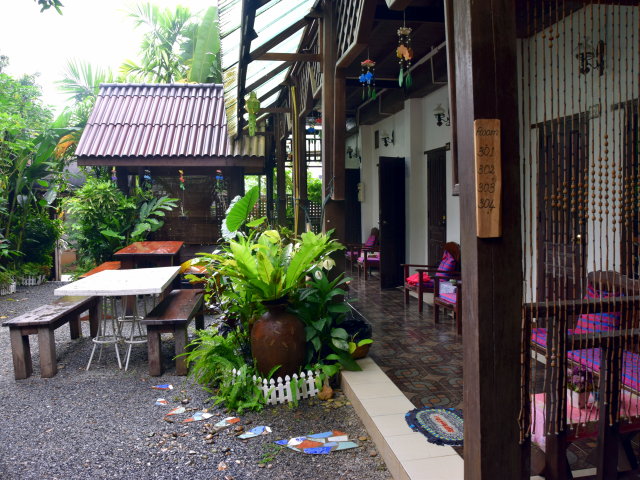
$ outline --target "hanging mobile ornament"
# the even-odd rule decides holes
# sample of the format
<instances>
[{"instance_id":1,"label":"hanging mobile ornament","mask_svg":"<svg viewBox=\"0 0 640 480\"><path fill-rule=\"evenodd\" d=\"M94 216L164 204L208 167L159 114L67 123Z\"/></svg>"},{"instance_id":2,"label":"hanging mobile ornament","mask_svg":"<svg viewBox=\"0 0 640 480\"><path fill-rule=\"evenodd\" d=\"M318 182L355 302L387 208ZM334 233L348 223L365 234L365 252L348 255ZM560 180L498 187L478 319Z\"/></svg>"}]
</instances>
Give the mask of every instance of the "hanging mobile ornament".
<instances>
[{"instance_id":1,"label":"hanging mobile ornament","mask_svg":"<svg viewBox=\"0 0 640 480\"><path fill-rule=\"evenodd\" d=\"M260 109L260 102L256 95L255 91L252 91L249 96L246 102L245 108L248 113L248 130L250 136L254 136L256 132L256 122L257 114Z\"/></svg>"},{"instance_id":2,"label":"hanging mobile ornament","mask_svg":"<svg viewBox=\"0 0 640 480\"><path fill-rule=\"evenodd\" d=\"M117 182L117 180L116 167L114 166L111 171L111 179L113 182Z\"/></svg>"},{"instance_id":3,"label":"hanging mobile ornament","mask_svg":"<svg viewBox=\"0 0 640 480\"><path fill-rule=\"evenodd\" d=\"M180 183L179 188L184 191L185 190L185 186L184 184L185 182L183 174L183 170L178 170L179 174L179 179Z\"/></svg>"},{"instance_id":4,"label":"hanging mobile ornament","mask_svg":"<svg viewBox=\"0 0 640 480\"><path fill-rule=\"evenodd\" d=\"M367 96L372 99L376 99L375 82L375 68L376 62L368 58L361 62L361 74L359 80L363 87L362 96L363 101Z\"/></svg>"},{"instance_id":5,"label":"hanging mobile ornament","mask_svg":"<svg viewBox=\"0 0 640 480\"><path fill-rule=\"evenodd\" d=\"M412 79L410 69L414 53L411 47L411 40L409 36L412 31L412 29L403 25L397 30L398 38L398 46L396 51L400 67L399 78L398 76L399 86L403 86L403 81L406 88L410 88L412 85Z\"/></svg>"}]
</instances>

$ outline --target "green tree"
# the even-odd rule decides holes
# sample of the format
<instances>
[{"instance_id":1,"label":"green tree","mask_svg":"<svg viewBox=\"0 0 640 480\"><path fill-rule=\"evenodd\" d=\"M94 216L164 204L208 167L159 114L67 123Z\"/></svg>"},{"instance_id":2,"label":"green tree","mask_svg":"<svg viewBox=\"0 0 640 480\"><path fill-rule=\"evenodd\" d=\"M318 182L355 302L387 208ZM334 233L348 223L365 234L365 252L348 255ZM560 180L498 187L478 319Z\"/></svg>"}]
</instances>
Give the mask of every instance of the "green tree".
<instances>
[{"instance_id":1,"label":"green tree","mask_svg":"<svg viewBox=\"0 0 640 480\"><path fill-rule=\"evenodd\" d=\"M145 82L170 83L187 78L188 67L181 55L181 47L195 31L190 26L193 22L193 16L188 8L179 6L173 11L169 9L162 10L157 6L150 3L136 5L128 14L133 19L136 27L142 27L146 29L140 51L142 58L140 65L128 59L121 67L121 71L126 77Z\"/></svg>"},{"instance_id":2,"label":"green tree","mask_svg":"<svg viewBox=\"0 0 640 480\"><path fill-rule=\"evenodd\" d=\"M195 29L192 35L192 40L188 44L193 46L193 52L190 56L186 49L189 67L188 81L200 83L222 83L220 48L220 43L218 9L215 7L210 7L207 11L201 23Z\"/></svg>"}]
</instances>

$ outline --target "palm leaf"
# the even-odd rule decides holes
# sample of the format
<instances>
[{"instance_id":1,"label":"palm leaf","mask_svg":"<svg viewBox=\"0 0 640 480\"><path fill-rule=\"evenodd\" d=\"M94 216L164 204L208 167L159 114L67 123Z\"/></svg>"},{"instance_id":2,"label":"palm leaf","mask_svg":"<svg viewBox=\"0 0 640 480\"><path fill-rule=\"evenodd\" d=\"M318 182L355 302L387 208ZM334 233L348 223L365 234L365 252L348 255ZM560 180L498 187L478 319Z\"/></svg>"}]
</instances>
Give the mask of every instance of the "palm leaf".
<instances>
[{"instance_id":1,"label":"palm leaf","mask_svg":"<svg viewBox=\"0 0 640 480\"><path fill-rule=\"evenodd\" d=\"M215 61L216 57L220 50L220 42L218 24L218 16L216 7L210 7L207 11L201 24L199 25L195 47L189 75L189 80L193 82L205 83L210 74L212 65Z\"/></svg>"}]
</instances>

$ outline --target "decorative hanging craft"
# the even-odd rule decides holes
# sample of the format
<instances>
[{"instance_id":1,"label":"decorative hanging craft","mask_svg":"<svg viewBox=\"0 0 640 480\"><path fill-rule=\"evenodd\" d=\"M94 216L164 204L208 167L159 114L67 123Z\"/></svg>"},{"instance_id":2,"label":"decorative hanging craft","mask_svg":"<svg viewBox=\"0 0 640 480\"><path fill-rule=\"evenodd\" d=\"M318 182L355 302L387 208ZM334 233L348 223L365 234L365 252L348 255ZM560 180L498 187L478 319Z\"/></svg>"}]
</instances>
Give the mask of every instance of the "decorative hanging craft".
<instances>
[{"instance_id":1,"label":"decorative hanging craft","mask_svg":"<svg viewBox=\"0 0 640 480\"><path fill-rule=\"evenodd\" d=\"M179 183L179 188L184 191L185 189L185 182L183 174L183 170L178 170L179 174L179 179L180 185Z\"/></svg>"},{"instance_id":2,"label":"decorative hanging craft","mask_svg":"<svg viewBox=\"0 0 640 480\"><path fill-rule=\"evenodd\" d=\"M362 96L363 101L367 96L372 99L376 99L375 82L375 68L376 62L370 59L367 59L361 62L361 74L359 80L363 87Z\"/></svg>"},{"instance_id":3,"label":"decorative hanging craft","mask_svg":"<svg viewBox=\"0 0 640 480\"><path fill-rule=\"evenodd\" d=\"M111 179L113 182L117 182L117 180L116 167L114 166L111 171Z\"/></svg>"},{"instance_id":4,"label":"decorative hanging craft","mask_svg":"<svg viewBox=\"0 0 640 480\"><path fill-rule=\"evenodd\" d=\"M248 113L248 130L250 136L254 136L256 132L256 122L257 114L260 109L260 102L255 92L252 91L249 96L246 102L245 108Z\"/></svg>"},{"instance_id":5,"label":"decorative hanging craft","mask_svg":"<svg viewBox=\"0 0 640 480\"><path fill-rule=\"evenodd\" d=\"M404 26L399 28L397 32L398 36L398 46L396 51L400 67L399 78L398 76L399 85L403 87L403 83L409 89L412 85L412 79L410 69L414 53L411 47L411 41L410 36L412 29L408 27Z\"/></svg>"}]
</instances>

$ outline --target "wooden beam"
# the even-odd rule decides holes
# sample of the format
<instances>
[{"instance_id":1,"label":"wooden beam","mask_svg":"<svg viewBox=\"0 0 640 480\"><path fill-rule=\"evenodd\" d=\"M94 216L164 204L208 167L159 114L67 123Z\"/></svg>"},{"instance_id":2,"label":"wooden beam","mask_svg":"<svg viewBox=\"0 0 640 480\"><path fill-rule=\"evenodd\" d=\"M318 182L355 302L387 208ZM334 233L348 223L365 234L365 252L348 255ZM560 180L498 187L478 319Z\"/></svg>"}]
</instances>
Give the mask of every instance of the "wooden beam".
<instances>
[{"instance_id":1,"label":"wooden beam","mask_svg":"<svg viewBox=\"0 0 640 480\"><path fill-rule=\"evenodd\" d=\"M337 60L336 68L348 68L353 62L364 50L367 47L373 26L376 8L376 1L365 1L360 10L360 16L357 22L355 40L353 44L349 46L342 56Z\"/></svg>"},{"instance_id":2,"label":"wooden beam","mask_svg":"<svg viewBox=\"0 0 640 480\"><path fill-rule=\"evenodd\" d=\"M520 181L515 14L513 0L493 0L489 3L454 0L456 90L457 106L458 154L460 177L460 194L463 301L463 400L465 417L464 440L464 480L530 479L530 471L522 471L519 424L520 402L520 369L522 288L521 199ZM476 206L474 130L474 119L499 119L501 123L502 191L502 213L503 229L501 237L486 239L476 237ZM500 461L495 461L496 452L500 452Z\"/></svg>"},{"instance_id":3,"label":"wooden beam","mask_svg":"<svg viewBox=\"0 0 640 480\"><path fill-rule=\"evenodd\" d=\"M269 52L262 54L260 57L253 59L259 61L274 61L297 62L317 62L321 61L321 55L317 54L301 53L273 52Z\"/></svg>"},{"instance_id":4,"label":"wooden beam","mask_svg":"<svg viewBox=\"0 0 640 480\"><path fill-rule=\"evenodd\" d=\"M322 168L323 198L331 197L333 186L333 136L335 129L331 127L334 116L334 81L333 77L335 72L337 45L336 39L337 35L336 15L337 17L335 2L326 0L323 4L323 16L321 26L321 43L323 58L321 65L322 71L322 89L321 108L324 121L322 139ZM327 231L333 228L333 220L325 207L323 231Z\"/></svg>"},{"instance_id":5,"label":"wooden beam","mask_svg":"<svg viewBox=\"0 0 640 480\"><path fill-rule=\"evenodd\" d=\"M255 60L264 54L302 28L306 27L310 21L306 18L302 18L260 46L250 53L250 61Z\"/></svg>"},{"instance_id":6,"label":"wooden beam","mask_svg":"<svg viewBox=\"0 0 640 480\"><path fill-rule=\"evenodd\" d=\"M375 21L387 21L402 22L404 21L414 23L443 23L445 19L444 16L444 9L440 6L418 7L411 7L407 8L403 11L396 11L387 9L385 6L378 6L375 11Z\"/></svg>"},{"instance_id":7,"label":"wooden beam","mask_svg":"<svg viewBox=\"0 0 640 480\"><path fill-rule=\"evenodd\" d=\"M247 92L251 92L273 77L287 68L294 64L294 62L284 62L270 71L248 86L245 89L242 93L243 95Z\"/></svg>"},{"instance_id":8,"label":"wooden beam","mask_svg":"<svg viewBox=\"0 0 640 480\"><path fill-rule=\"evenodd\" d=\"M255 35L254 27L256 10L259 6L257 2L249 0L242 0L241 29L240 48L237 83L237 109L236 113L237 131L240 136L242 134L243 118L243 112L245 100L244 97L245 93L247 69L247 59L249 58L251 42Z\"/></svg>"},{"instance_id":9,"label":"wooden beam","mask_svg":"<svg viewBox=\"0 0 640 480\"><path fill-rule=\"evenodd\" d=\"M287 107L270 107L268 108L260 109L260 113L273 113L271 114L280 113L290 113L291 109Z\"/></svg>"}]
</instances>

